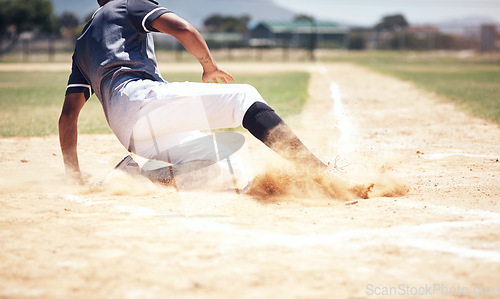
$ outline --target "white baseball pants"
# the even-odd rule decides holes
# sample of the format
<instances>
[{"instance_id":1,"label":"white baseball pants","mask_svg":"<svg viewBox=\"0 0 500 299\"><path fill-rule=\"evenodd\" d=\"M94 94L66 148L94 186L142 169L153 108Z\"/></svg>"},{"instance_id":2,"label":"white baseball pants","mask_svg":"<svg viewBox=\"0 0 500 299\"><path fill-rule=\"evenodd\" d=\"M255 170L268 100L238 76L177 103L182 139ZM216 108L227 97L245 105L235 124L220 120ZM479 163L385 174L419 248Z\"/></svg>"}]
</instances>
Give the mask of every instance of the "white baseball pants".
<instances>
[{"instance_id":1,"label":"white baseball pants","mask_svg":"<svg viewBox=\"0 0 500 299\"><path fill-rule=\"evenodd\" d=\"M132 149L136 154L145 158L160 160L175 164L196 160L203 160L209 157L213 157L213 147L201 142L197 144L196 140L206 136L201 130L228 128L233 128L241 125L246 112L251 105L258 101L265 102L257 90L252 86L245 84L220 84L210 83L176 82L174 83L160 83L154 86L140 110L137 122L133 127L133 132L131 140ZM181 150L171 150L187 142L192 145Z\"/></svg>"}]
</instances>

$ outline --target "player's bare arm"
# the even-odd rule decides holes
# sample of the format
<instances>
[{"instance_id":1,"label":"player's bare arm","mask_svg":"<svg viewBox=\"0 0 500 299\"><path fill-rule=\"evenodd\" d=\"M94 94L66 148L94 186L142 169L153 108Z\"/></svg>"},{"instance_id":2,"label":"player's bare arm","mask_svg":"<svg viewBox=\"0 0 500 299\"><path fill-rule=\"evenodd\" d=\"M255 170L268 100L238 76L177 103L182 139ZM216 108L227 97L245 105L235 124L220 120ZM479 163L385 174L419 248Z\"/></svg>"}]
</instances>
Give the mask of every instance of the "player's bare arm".
<instances>
[{"instance_id":1,"label":"player's bare arm","mask_svg":"<svg viewBox=\"0 0 500 299\"><path fill-rule=\"evenodd\" d=\"M211 80L216 83L220 80L225 83L229 81L234 82L234 78L227 72L219 68L213 58L205 41L201 35L190 23L178 16L172 13L165 13L152 22L152 26L159 31L172 36L176 38L186 49L189 52L197 58L203 68L203 82L208 82Z\"/></svg>"},{"instance_id":2,"label":"player's bare arm","mask_svg":"<svg viewBox=\"0 0 500 299\"><path fill-rule=\"evenodd\" d=\"M77 142L78 136L77 126L79 114L85 103L85 97L83 93L75 93L66 95L59 121L59 136L62 153L67 175L71 178L78 180L79 182L83 182L80 170L77 152Z\"/></svg>"}]
</instances>

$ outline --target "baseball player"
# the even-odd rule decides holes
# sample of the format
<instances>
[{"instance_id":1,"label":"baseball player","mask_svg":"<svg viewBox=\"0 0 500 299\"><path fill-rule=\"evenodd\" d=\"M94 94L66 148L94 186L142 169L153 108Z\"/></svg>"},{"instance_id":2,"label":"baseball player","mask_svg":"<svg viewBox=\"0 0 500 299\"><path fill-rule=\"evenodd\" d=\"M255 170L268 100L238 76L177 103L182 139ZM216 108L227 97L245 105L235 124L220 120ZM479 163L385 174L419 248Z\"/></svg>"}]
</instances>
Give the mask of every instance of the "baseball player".
<instances>
[{"instance_id":1,"label":"baseball player","mask_svg":"<svg viewBox=\"0 0 500 299\"><path fill-rule=\"evenodd\" d=\"M109 126L126 149L142 157L176 164L203 159L209 150L204 144L195 144L202 135L201 130L236 127L241 125L266 145L288 159L315 168L326 169L326 165L313 155L252 86L244 84L216 84L236 81L233 77L217 65L200 33L186 21L152 0L97 0L100 7L85 26L81 35L77 40L72 60L72 69L59 122L59 137L67 174L83 183L77 155L77 122L80 111L93 92L100 99ZM157 67L151 32L161 32L173 36L197 59L203 68L202 83L185 82L181 83L170 83L164 80ZM192 146L172 154L169 149L187 142Z\"/></svg>"}]
</instances>

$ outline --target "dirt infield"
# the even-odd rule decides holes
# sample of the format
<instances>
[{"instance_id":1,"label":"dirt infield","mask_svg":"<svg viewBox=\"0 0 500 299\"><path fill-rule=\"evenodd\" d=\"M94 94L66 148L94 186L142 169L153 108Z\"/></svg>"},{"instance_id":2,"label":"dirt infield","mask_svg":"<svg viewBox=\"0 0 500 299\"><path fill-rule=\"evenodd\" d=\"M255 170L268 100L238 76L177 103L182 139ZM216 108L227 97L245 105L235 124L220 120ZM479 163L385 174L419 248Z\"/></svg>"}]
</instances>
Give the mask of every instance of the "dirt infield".
<instances>
[{"instance_id":1,"label":"dirt infield","mask_svg":"<svg viewBox=\"0 0 500 299\"><path fill-rule=\"evenodd\" d=\"M288 192L286 196L264 199L227 192L180 192L141 180L122 177L96 192L66 183L57 136L0 139L0 266L0 298L299 298L365 298L395 295L436 298L499 298L500 291L500 129L498 125L465 114L446 101L406 83L348 64L304 64L293 66L311 71L310 99L302 115L288 120L305 143L326 162L341 156L340 164L350 163L341 175L346 180L375 185L371 198L345 203L355 198L330 198L315 192ZM102 177L127 153L112 135L82 135L79 141L80 162L91 184ZM255 173L266 173L272 168L294 169L246 134L250 162ZM229 64L228 71L248 67ZM277 70L256 66L254 71Z\"/></svg>"}]
</instances>

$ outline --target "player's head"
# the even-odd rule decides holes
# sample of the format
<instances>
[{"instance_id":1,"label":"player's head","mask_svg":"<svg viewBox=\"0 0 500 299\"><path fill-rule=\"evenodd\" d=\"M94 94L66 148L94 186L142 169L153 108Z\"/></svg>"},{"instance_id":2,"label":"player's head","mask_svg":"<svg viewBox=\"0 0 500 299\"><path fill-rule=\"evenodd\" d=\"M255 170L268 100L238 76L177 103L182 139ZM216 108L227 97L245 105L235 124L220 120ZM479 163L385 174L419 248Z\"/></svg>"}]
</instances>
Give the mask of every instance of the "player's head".
<instances>
[{"instance_id":1,"label":"player's head","mask_svg":"<svg viewBox=\"0 0 500 299\"><path fill-rule=\"evenodd\" d=\"M97 0L97 4L98 2L99 6L103 6L104 5L111 0Z\"/></svg>"}]
</instances>

